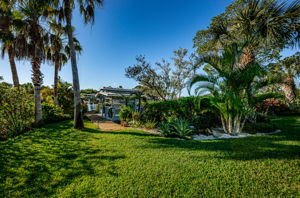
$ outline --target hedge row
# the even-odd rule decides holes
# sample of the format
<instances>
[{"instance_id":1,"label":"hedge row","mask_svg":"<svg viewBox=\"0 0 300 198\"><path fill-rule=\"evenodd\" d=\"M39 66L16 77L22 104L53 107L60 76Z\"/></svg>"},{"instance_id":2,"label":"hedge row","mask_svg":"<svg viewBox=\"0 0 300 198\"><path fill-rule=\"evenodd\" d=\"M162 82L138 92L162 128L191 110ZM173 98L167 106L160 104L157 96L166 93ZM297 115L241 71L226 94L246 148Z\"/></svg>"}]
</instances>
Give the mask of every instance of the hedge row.
<instances>
[{"instance_id":1,"label":"hedge row","mask_svg":"<svg viewBox=\"0 0 300 198\"><path fill-rule=\"evenodd\" d=\"M186 97L175 100L159 101L155 101L149 102L145 105L142 114L142 120L147 121L153 121L157 123L160 123L169 119L174 118L180 118L188 120L196 129L205 129L214 126L219 125L220 121L217 115L213 111L213 107L211 106L209 98L197 97Z\"/></svg>"}]
</instances>

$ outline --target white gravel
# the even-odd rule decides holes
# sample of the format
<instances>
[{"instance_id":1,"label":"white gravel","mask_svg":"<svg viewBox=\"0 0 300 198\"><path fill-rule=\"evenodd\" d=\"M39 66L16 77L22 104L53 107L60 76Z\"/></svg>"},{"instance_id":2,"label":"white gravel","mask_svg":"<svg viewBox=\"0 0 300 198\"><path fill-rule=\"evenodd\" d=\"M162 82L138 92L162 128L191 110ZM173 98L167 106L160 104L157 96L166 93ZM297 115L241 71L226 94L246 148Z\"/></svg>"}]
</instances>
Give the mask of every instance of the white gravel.
<instances>
[{"instance_id":1,"label":"white gravel","mask_svg":"<svg viewBox=\"0 0 300 198\"><path fill-rule=\"evenodd\" d=\"M244 133L240 133L239 135L233 136L228 134L220 133L215 133L212 135L208 135L208 136L200 134L201 135L194 135L192 136L193 140L211 140L222 139L239 138L244 138L249 136L262 135L268 135L275 134L281 132L281 130L276 130L276 131L269 133L258 133L254 134Z\"/></svg>"}]
</instances>

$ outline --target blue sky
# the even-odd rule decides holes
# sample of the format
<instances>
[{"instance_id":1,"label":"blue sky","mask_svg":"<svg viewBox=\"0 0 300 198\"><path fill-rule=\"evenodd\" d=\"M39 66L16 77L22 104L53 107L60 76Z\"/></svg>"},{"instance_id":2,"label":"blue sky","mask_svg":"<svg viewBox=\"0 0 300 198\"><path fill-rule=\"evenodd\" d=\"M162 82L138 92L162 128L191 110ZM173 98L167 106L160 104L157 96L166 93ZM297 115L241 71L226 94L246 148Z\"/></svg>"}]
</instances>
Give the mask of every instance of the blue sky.
<instances>
[{"instance_id":1,"label":"blue sky","mask_svg":"<svg viewBox=\"0 0 300 198\"><path fill-rule=\"evenodd\" d=\"M122 86L128 88L133 87L138 84L134 81L125 77L125 68L134 64L136 55L144 54L149 62L154 62L164 58L168 58L172 56L172 51L180 47L187 48L191 53L193 50L193 44L192 40L198 30L204 29L209 25L211 18L223 12L226 6L233 2L230 0L126 0L106 0L103 8L97 10L95 24L93 25L84 25L83 21L78 12L74 12L74 25L76 28L76 35L82 45L84 50L78 61L81 89L90 88L98 89L103 86ZM31 68L29 62L25 61L17 61L17 67L21 83L31 82ZM3 76L6 82L12 82L10 69L7 57L4 59L0 60L0 76ZM44 63L41 68L44 75L44 85L53 85L53 66ZM67 63L59 74L64 81L72 82L72 77L70 63ZM297 50L285 50L283 56L291 55Z\"/></svg>"}]
</instances>

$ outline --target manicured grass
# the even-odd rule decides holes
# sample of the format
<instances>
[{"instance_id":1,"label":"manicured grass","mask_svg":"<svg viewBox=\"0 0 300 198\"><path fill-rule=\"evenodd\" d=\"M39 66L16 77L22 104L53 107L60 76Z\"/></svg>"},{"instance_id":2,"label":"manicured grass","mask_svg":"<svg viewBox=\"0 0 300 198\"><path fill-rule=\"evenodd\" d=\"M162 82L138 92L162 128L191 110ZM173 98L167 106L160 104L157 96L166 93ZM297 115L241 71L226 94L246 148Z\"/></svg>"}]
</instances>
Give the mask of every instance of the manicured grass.
<instances>
[{"instance_id":1,"label":"manicured grass","mask_svg":"<svg viewBox=\"0 0 300 198\"><path fill-rule=\"evenodd\" d=\"M73 130L69 121L48 125L43 128L37 129L5 142L0 142L0 197L119 197L263 197L299 197L300 185L300 117L289 117L274 120L284 129L283 133L266 136L255 136L242 139L232 139L208 141L185 141L160 137L142 132L131 130L116 132L103 132L96 130L94 125L87 122L85 131L77 131Z\"/></svg>"}]
</instances>

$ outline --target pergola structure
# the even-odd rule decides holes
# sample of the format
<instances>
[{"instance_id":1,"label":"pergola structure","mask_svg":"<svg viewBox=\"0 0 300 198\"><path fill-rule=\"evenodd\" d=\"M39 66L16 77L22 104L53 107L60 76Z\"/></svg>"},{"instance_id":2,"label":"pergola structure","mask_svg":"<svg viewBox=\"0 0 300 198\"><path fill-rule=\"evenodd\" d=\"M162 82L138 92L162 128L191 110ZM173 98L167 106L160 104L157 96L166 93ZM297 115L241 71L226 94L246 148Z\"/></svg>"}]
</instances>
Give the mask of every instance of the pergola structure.
<instances>
[{"instance_id":1,"label":"pergola structure","mask_svg":"<svg viewBox=\"0 0 300 198\"><path fill-rule=\"evenodd\" d=\"M130 96L132 96L137 93L139 93L142 91L135 89L114 88L112 87L102 87L98 93L96 94L96 98L99 98L102 104L103 104L101 108L100 109L100 113L104 118L112 120L118 120L119 118L118 114L120 110L120 108L126 104L127 102L130 106L131 104L135 110L136 106L136 100L132 99L126 101L126 96L128 100Z\"/></svg>"}]
</instances>

